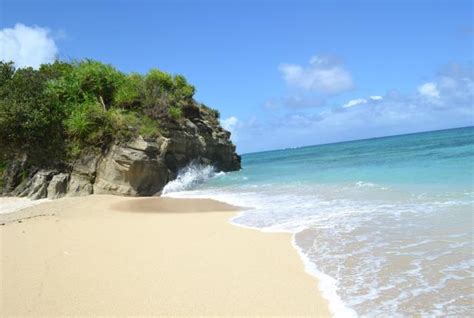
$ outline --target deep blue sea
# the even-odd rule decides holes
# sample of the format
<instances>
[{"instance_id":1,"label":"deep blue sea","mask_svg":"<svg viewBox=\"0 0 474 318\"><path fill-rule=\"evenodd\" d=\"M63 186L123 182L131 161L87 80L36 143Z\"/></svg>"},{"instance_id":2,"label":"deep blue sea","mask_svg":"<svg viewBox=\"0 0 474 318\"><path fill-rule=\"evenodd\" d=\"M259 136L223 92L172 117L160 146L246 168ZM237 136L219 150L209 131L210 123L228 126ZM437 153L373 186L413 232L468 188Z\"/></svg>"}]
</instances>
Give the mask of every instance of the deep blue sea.
<instances>
[{"instance_id":1,"label":"deep blue sea","mask_svg":"<svg viewBox=\"0 0 474 318\"><path fill-rule=\"evenodd\" d=\"M230 173L216 173L212 167L191 166L181 172L178 179L167 185L164 194L179 197L207 197L250 208L230 221L235 224L268 232L293 232L293 244L306 265L306 270L318 278L320 290L329 301L334 316L389 317L423 316L430 317L466 317L474 313L474 246L473 242L474 188L474 127L363 140L242 155L242 171Z\"/></svg>"}]
</instances>

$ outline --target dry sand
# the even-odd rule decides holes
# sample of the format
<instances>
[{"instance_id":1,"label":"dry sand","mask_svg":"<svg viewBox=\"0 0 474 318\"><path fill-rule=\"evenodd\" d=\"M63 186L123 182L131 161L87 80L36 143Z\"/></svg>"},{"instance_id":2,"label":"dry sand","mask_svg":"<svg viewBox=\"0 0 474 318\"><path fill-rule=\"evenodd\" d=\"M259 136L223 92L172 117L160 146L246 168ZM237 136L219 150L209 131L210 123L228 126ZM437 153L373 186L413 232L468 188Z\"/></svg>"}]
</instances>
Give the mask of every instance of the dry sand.
<instances>
[{"instance_id":1,"label":"dry sand","mask_svg":"<svg viewBox=\"0 0 474 318\"><path fill-rule=\"evenodd\" d=\"M5 317L22 315L62 316L67 315L96 316L100 315L203 316L329 316L327 304L318 293L315 279L304 272L302 262L291 245L289 234L266 234L233 226L227 222L236 211L233 207L211 200L193 200L162 198L128 198L113 196L95 195L81 198L66 198L45 203L11 214L0 215L0 239L1 292L0 316Z\"/></svg>"}]
</instances>

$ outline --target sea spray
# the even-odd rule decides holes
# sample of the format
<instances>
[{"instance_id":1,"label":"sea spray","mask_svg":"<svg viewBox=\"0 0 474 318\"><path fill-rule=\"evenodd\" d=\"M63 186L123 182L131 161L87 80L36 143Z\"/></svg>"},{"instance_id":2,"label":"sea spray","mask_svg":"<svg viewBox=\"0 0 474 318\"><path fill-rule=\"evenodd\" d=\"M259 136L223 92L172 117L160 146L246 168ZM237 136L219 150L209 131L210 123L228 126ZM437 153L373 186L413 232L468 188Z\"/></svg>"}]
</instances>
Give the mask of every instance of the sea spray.
<instances>
[{"instance_id":1,"label":"sea spray","mask_svg":"<svg viewBox=\"0 0 474 318\"><path fill-rule=\"evenodd\" d=\"M195 187L201 184L218 175L223 175L225 172L217 172L214 166L208 165L204 165L197 163L193 162L187 166L179 171L176 179L171 181L165 185L162 191L163 195L174 192L178 192L187 190Z\"/></svg>"}]
</instances>

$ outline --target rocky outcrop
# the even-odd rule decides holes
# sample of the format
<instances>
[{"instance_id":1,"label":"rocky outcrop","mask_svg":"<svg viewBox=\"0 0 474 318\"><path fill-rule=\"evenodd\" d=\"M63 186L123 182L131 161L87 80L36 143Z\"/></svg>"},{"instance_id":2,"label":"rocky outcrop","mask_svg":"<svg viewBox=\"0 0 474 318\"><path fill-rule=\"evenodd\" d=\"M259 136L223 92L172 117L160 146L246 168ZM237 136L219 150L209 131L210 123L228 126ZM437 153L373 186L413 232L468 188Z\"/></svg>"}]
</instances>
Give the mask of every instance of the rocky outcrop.
<instances>
[{"instance_id":1,"label":"rocky outcrop","mask_svg":"<svg viewBox=\"0 0 474 318\"><path fill-rule=\"evenodd\" d=\"M101 161L98 167L97 172L96 181L94 185L94 193L108 193L126 195L153 195L159 192L170 179L172 174L166 165L163 159L168 141L166 138L159 138L155 140L145 140L140 137L124 145L114 145Z\"/></svg>"},{"instance_id":2,"label":"rocky outcrop","mask_svg":"<svg viewBox=\"0 0 474 318\"><path fill-rule=\"evenodd\" d=\"M93 186L95 182L96 172L101 157L100 153L89 152L82 155L74 164L70 176L70 180L67 193L68 196L83 196L93 194Z\"/></svg>"},{"instance_id":3,"label":"rocky outcrop","mask_svg":"<svg viewBox=\"0 0 474 318\"><path fill-rule=\"evenodd\" d=\"M9 193L14 195L18 195L23 190L19 188L24 178L23 174L24 174L26 162L26 155L21 157L14 160L8 165L6 170L4 171L2 181L3 179L3 193Z\"/></svg>"},{"instance_id":4,"label":"rocky outcrop","mask_svg":"<svg viewBox=\"0 0 474 318\"><path fill-rule=\"evenodd\" d=\"M221 128L217 119L209 110L202 109L184 118L178 122L168 122L162 127L163 135L153 139L145 139L140 136L126 143L115 143L105 150L85 153L67 169L39 169L31 171L27 178L19 176L24 163L14 162L9 169L9 175L4 192L16 195L27 196L33 199L47 198L54 199L64 196L81 196L96 193L102 193L135 196L149 196L159 194L167 182L176 178L178 171L192 162L208 165L213 165L217 170L228 171L240 169L240 158L235 152L235 147L230 140L230 133Z\"/></svg>"},{"instance_id":5,"label":"rocky outcrop","mask_svg":"<svg viewBox=\"0 0 474 318\"><path fill-rule=\"evenodd\" d=\"M48 185L54 174L54 171L49 170L41 170L34 174L33 176L27 183L25 187L19 196L26 196L34 200L47 197L48 192L47 191Z\"/></svg>"},{"instance_id":6,"label":"rocky outcrop","mask_svg":"<svg viewBox=\"0 0 474 318\"><path fill-rule=\"evenodd\" d=\"M55 175L54 175L48 185L47 190L47 198L50 199L55 199L59 198L63 196L67 193L69 180L69 174L65 173L60 173Z\"/></svg>"},{"instance_id":7,"label":"rocky outcrop","mask_svg":"<svg viewBox=\"0 0 474 318\"><path fill-rule=\"evenodd\" d=\"M167 166L175 172L179 169L185 166L194 160L200 163L215 166L217 170L226 171L240 170L240 157L236 153L236 148L230 140L230 133L222 128L218 120L211 110L202 108L197 112L188 112L187 117L180 123L170 122L164 127L167 131L167 136L169 139L169 144L165 159Z\"/></svg>"}]
</instances>

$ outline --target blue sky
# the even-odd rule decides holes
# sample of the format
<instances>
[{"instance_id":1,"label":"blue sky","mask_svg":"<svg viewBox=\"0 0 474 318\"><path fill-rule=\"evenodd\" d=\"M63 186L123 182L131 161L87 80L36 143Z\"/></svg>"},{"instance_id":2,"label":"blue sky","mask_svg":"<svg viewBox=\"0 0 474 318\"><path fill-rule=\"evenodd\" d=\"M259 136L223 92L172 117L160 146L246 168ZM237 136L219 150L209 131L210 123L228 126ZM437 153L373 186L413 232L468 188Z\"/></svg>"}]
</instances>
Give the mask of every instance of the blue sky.
<instances>
[{"instance_id":1,"label":"blue sky","mask_svg":"<svg viewBox=\"0 0 474 318\"><path fill-rule=\"evenodd\" d=\"M0 58L14 58L18 64L28 65L55 58L70 59L91 58L110 63L125 72L134 71L144 72L153 67L185 75L197 88L197 99L221 111L223 125L231 130L239 152L250 152L412 132L473 125L473 1L467 1L222 1L43 1L1 0L0 8Z\"/></svg>"}]
</instances>

